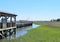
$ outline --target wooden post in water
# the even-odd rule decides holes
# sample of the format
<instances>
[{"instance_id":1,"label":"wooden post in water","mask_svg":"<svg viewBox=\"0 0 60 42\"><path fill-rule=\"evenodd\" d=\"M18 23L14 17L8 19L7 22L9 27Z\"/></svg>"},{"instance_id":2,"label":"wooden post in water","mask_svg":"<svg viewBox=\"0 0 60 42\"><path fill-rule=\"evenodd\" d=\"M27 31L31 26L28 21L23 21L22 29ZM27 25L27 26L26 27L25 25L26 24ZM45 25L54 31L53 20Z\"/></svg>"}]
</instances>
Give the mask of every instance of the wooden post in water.
<instances>
[{"instance_id":1,"label":"wooden post in water","mask_svg":"<svg viewBox=\"0 0 60 42\"><path fill-rule=\"evenodd\" d=\"M2 39L3 38L1 34L2 34L2 31L0 31L0 39Z\"/></svg>"},{"instance_id":2,"label":"wooden post in water","mask_svg":"<svg viewBox=\"0 0 60 42\"><path fill-rule=\"evenodd\" d=\"M9 33L9 37L12 33L11 32L11 29L9 29L8 31Z\"/></svg>"},{"instance_id":3,"label":"wooden post in water","mask_svg":"<svg viewBox=\"0 0 60 42\"><path fill-rule=\"evenodd\" d=\"M13 33L16 34L16 28L13 28Z\"/></svg>"}]
</instances>

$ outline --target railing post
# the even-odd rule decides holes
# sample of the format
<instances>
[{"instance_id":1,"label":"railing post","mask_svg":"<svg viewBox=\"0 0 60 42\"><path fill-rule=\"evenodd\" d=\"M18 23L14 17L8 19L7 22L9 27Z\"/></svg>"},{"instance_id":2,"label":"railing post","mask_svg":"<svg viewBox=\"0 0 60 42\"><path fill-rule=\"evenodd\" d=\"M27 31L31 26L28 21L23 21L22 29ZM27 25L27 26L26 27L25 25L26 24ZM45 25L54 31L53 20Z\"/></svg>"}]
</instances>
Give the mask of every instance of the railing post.
<instances>
[{"instance_id":1,"label":"railing post","mask_svg":"<svg viewBox=\"0 0 60 42\"><path fill-rule=\"evenodd\" d=\"M10 24L11 22L10 26L12 27L12 17L10 17Z\"/></svg>"}]
</instances>

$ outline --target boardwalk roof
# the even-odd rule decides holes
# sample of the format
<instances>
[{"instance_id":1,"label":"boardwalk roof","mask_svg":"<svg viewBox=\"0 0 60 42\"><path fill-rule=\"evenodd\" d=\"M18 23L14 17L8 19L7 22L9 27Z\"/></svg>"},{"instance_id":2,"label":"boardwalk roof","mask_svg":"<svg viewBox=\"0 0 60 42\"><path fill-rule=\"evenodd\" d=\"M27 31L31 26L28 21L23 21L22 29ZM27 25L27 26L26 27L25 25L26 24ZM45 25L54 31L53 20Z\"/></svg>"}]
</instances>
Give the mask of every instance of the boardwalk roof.
<instances>
[{"instance_id":1,"label":"boardwalk roof","mask_svg":"<svg viewBox=\"0 0 60 42\"><path fill-rule=\"evenodd\" d=\"M17 15L5 12L0 12L0 16L17 16Z\"/></svg>"}]
</instances>

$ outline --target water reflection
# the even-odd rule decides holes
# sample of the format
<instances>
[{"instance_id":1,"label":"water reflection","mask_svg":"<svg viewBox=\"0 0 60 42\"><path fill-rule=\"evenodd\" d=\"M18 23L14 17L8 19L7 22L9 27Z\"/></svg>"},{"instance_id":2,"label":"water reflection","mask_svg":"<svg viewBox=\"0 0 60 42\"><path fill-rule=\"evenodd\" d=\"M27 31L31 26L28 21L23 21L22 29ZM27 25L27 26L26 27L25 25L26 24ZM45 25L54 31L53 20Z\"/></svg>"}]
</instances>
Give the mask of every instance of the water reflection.
<instances>
[{"instance_id":1,"label":"water reflection","mask_svg":"<svg viewBox=\"0 0 60 42\"><path fill-rule=\"evenodd\" d=\"M27 34L28 30L34 29L34 28L38 27L39 25L33 24L32 26L22 27L22 28L19 28L16 30L16 34L12 34L12 35L7 37L7 38L0 40L0 42L6 42L7 41L9 42L11 41L11 39L17 38L17 37L23 36L23 35ZM8 39L7 39L8 38Z\"/></svg>"},{"instance_id":2,"label":"water reflection","mask_svg":"<svg viewBox=\"0 0 60 42\"><path fill-rule=\"evenodd\" d=\"M17 29L16 37L19 37L25 35L28 31L29 30L30 30L39 26L39 25L34 24L31 26L25 27Z\"/></svg>"}]
</instances>

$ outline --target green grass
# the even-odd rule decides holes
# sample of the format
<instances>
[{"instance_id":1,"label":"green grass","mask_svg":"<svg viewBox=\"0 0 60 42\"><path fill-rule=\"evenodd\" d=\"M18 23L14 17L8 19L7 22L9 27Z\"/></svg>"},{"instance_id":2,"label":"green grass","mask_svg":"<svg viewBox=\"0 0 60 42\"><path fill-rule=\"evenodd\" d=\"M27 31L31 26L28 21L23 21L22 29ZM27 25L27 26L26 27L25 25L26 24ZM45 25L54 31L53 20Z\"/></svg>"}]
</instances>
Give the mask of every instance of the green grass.
<instances>
[{"instance_id":1,"label":"green grass","mask_svg":"<svg viewBox=\"0 0 60 42\"><path fill-rule=\"evenodd\" d=\"M34 23L42 25L47 25L45 26L56 28L60 28L60 22L55 22L57 21L53 22L48 22L50 21L46 22L34 22Z\"/></svg>"},{"instance_id":2,"label":"green grass","mask_svg":"<svg viewBox=\"0 0 60 42\"><path fill-rule=\"evenodd\" d=\"M40 26L35 29L29 30L31 31L27 32L29 33L20 38L20 41L23 42L60 42L60 29L52 28L50 28L46 26Z\"/></svg>"},{"instance_id":3,"label":"green grass","mask_svg":"<svg viewBox=\"0 0 60 42\"><path fill-rule=\"evenodd\" d=\"M56 27L55 29L54 27L51 22L51 26L52 24L51 28L49 25L45 25L48 23L42 23L36 22L36 24L42 25L38 27L29 31L28 32L27 34L23 36L16 39L16 38L11 41L14 42L60 42L60 28Z\"/></svg>"},{"instance_id":4,"label":"green grass","mask_svg":"<svg viewBox=\"0 0 60 42\"><path fill-rule=\"evenodd\" d=\"M29 31L28 32L27 34L23 36L18 38L17 40L16 38L16 42L60 42L60 28L55 28L47 26L48 25L41 24L41 25L41 26L38 27ZM35 23L38 24L40 25L40 24L41 23Z\"/></svg>"}]
</instances>

